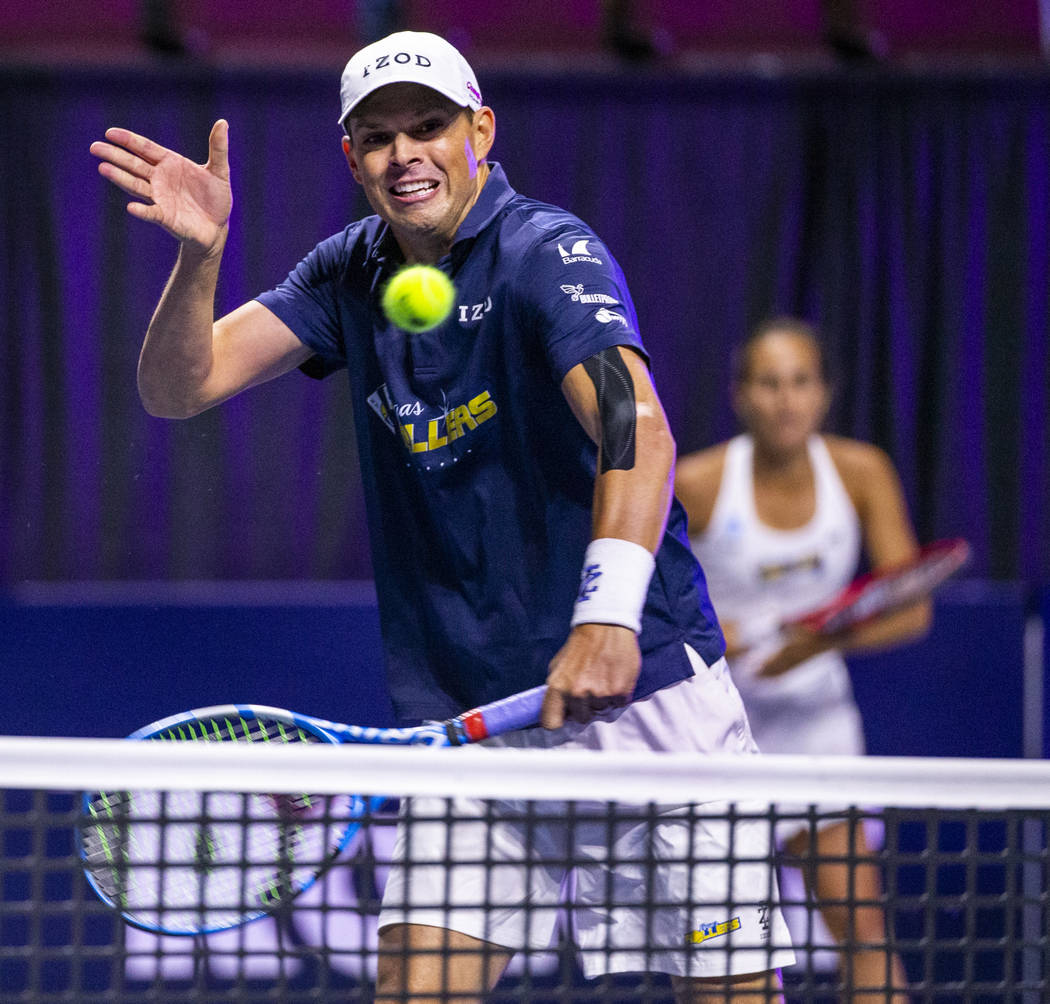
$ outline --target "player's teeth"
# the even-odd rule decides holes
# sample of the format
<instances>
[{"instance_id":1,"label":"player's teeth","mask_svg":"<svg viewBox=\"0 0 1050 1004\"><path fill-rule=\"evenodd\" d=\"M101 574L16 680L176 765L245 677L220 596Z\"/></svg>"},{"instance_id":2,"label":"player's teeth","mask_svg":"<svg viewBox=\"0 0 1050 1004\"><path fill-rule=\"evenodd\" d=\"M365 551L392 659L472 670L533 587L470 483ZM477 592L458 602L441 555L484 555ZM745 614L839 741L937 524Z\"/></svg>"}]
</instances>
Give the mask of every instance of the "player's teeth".
<instances>
[{"instance_id":1,"label":"player's teeth","mask_svg":"<svg viewBox=\"0 0 1050 1004\"><path fill-rule=\"evenodd\" d=\"M434 186L432 182L419 182L395 187L396 194L411 194L415 192L427 189Z\"/></svg>"}]
</instances>

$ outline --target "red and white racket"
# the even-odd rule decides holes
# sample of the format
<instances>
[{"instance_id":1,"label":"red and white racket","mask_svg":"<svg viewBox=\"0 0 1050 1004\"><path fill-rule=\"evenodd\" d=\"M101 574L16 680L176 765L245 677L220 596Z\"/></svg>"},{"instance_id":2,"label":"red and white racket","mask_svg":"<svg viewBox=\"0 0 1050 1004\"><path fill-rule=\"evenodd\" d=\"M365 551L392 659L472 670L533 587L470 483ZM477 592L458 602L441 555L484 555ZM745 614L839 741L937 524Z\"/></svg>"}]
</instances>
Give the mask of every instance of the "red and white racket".
<instances>
[{"instance_id":1,"label":"red and white racket","mask_svg":"<svg viewBox=\"0 0 1050 1004\"><path fill-rule=\"evenodd\" d=\"M900 565L879 569L856 579L828 603L782 625L782 630L796 624L821 634L833 634L870 621L882 615L907 606L927 596L967 563L970 555L969 543L960 537L936 542L923 547L914 558Z\"/></svg>"},{"instance_id":2,"label":"red and white racket","mask_svg":"<svg viewBox=\"0 0 1050 1004\"><path fill-rule=\"evenodd\" d=\"M741 648L768 654L781 645L792 627L801 627L819 634L834 634L867 622L926 597L968 561L971 550L966 540L954 537L924 546L913 559L895 566L882 568L855 579L829 601L817 608L786 619L758 610L737 625L736 641Z\"/></svg>"}]
</instances>

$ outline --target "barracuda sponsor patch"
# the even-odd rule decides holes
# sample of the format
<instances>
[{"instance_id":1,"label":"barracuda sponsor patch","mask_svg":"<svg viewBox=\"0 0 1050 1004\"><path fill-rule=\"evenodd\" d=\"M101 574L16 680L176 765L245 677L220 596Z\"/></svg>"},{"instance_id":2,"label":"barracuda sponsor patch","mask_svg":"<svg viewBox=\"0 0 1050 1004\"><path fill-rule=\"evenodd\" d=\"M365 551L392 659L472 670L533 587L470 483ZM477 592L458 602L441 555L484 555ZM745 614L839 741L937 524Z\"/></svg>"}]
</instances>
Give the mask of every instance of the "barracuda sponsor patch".
<instances>
[{"instance_id":1,"label":"barracuda sponsor patch","mask_svg":"<svg viewBox=\"0 0 1050 1004\"><path fill-rule=\"evenodd\" d=\"M592 238L578 238L573 241L568 250L562 243L558 243L557 248L563 263L567 265L584 262L600 265L604 263L601 258L595 256L588 247Z\"/></svg>"}]
</instances>

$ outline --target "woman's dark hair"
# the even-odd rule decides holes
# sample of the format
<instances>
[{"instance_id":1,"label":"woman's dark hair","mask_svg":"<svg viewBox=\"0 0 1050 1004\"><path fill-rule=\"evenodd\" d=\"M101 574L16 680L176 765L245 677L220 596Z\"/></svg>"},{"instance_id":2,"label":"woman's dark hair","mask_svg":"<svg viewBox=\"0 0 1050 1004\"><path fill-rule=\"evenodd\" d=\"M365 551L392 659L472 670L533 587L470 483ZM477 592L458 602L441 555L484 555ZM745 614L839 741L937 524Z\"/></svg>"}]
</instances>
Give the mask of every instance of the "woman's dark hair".
<instances>
[{"instance_id":1,"label":"woman's dark hair","mask_svg":"<svg viewBox=\"0 0 1050 1004\"><path fill-rule=\"evenodd\" d=\"M783 315L766 319L756 326L744 341L735 348L732 357L732 379L735 384L745 383L748 378L753 347L767 335L776 332L788 332L799 336L812 344L817 354L819 371L823 382L830 385L831 381L826 353L819 332L815 326L799 318L787 315Z\"/></svg>"}]
</instances>

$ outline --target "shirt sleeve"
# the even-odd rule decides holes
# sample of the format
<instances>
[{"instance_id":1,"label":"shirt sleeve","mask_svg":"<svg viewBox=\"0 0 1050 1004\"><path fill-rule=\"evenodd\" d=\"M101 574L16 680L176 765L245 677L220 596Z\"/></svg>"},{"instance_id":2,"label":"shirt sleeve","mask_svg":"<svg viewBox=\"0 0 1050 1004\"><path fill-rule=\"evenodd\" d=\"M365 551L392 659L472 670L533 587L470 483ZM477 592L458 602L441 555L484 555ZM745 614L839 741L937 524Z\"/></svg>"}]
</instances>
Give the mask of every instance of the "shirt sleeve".
<instances>
[{"instance_id":1,"label":"shirt sleeve","mask_svg":"<svg viewBox=\"0 0 1050 1004\"><path fill-rule=\"evenodd\" d=\"M606 348L621 345L633 347L649 362L638 329L637 317L622 270L602 242L584 229L560 228L547 233L531 247L520 273L523 278L523 309L542 338L553 372L559 382L573 367Z\"/></svg>"},{"instance_id":2,"label":"shirt sleeve","mask_svg":"<svg viewBox=\"0 0 1050 1004\"><path fill-rule=\"evenodd\" d=\"M349 291L345 287L345 234L338 234L320 243L274 288L255 298L283 321L306 346L314 351L315 357L310 361L313 375L324 375L346 366L346 354L342 297L344 304Z\"/></svg>"}]
</instances>

